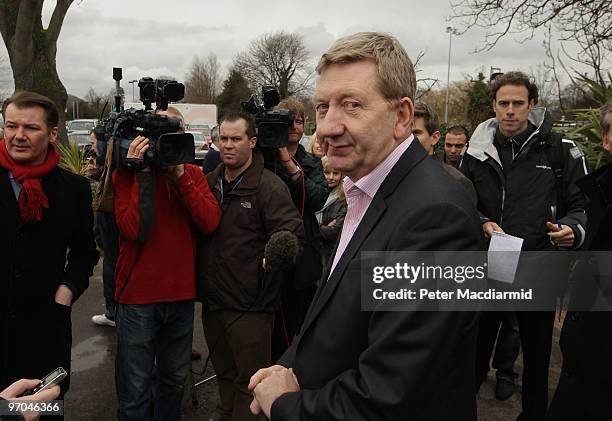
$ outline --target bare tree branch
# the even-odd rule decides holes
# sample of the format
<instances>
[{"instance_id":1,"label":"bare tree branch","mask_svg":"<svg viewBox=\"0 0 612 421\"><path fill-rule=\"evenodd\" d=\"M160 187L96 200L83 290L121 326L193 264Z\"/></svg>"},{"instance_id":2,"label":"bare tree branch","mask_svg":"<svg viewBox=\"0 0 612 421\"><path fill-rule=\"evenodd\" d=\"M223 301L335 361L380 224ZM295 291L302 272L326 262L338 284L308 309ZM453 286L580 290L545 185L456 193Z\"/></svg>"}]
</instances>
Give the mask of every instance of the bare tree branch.
<instances>
[{"instance_id":1,"label":"bare tree branch","mask_svg":"<svg viewBox=\"0 0 612 421\"><path fill-rule=\"evenodd\" d=\"M188 102L199 103L214 103L218 94L220 83L220 67L216 55L212 53L204 60L197 56L195 57L190 70L185 79L186 93L185 98Z\"/></svg>"},{"instance_id":2,"label":"bare tree branch","mask_svg":"<svg viewBox=\"0 0 612 421\"><path fill-rule=\"evenodd\" d=\"M440 83L439 79L430 77L420 78L417 77L416 81L417 83L417 89L416 98L417 100L431 91L434 87ZM421 49L417 54L417 56L413 63L414 68L417 75L422 72L421 66L421 62L425 56L426 52ZM422 88L424 84L425 88Z\"/></svg>"},{"instance_id":3,"label":"bare tree branch","mask_svg":"<svg viewBox=\"0 0 612 421\"><path fill-rule=\"evenodd\" d=\"M607 45L609 51L612 38L612 3L608 0L461 0L451 4L452 12L451 20L459 21L461 25L460 33L464 33L474 26L487 29L483 46L478 50L491 50L501 39L509 34L524 33L528 34L526 39L532 38L536 30L550 25L554 28L557 39L561 41L585 40L584 35L585 27L589 33L588 41L600 45Z\"/></svg>"},{"instance_id":4,"label":"bare tree branch","mask_svg":"<svg viewBox=\"0 0 612 421\"><path fill-rule=\"evenodd\" d=\"M47 27L48 39L55 45L59 36L64 19L69 8L73 1L74 0L57 0L48 28Z\"/></svg>"},{"instance_id":5,"label":"bare tree branch","mask_svg":"<svg viewBox=\"0 0 612 421\"><path fill-rule=\"evenodd\" d=\"M281 31L273 34L266 34L254 40L250 45L248 50L240 53L234 58L234 66L247 80L253 90L257 90L264 85L272 85L277 86L282 98L308 90L310 78L313 73L309 65L309 55L301 36Z\"/></svg>"},{"instance_id":6,"label":"bare tree branch","mask_svg":"<svg viewBox=\"0 0 612 421\"><path fill-rule=\"evenodd\" d=\"M563 102L561 84L557 69L555 55L552 51L552 29L550 25L548 25L547 32L547 37L545 38L544 45L547 56L551 63L551 64L545 63L544 67L552 72L553 76L556 86L556 92L557 92L559 108L563 114L565 113L564 100Z\"/></svg>"}]
</instances>

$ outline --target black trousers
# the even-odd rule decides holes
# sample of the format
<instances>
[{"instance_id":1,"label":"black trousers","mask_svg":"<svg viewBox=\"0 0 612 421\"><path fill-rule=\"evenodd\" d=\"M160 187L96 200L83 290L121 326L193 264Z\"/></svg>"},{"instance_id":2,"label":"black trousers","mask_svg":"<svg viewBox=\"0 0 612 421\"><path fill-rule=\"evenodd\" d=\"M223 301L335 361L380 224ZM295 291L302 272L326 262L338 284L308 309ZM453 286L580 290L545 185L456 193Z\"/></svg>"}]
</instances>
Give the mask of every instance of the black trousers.
<instances>
[{"instance_id":1,"label":"black trousers","mask_svg":"<svg viewBox=\"0 0 612 421\"><path fill-rule=\"evenodd\" d=\"M492 366L496 371L496 375L497 379L503 379L515 384L518 377L515 367L515 363L520 351L520 335L518 326L518 322L516 318L516 312L504 312L502 316L501 326L498 333L492 362Z\"/></svg>"},{"instance_id":2,"label":"black trousers","mask_svg":"<svg viewBox=\"0 0 612 421\"><path fill-rule=\"evenodd\" d=\"M116 223L114 214L105 212L98 211L96 214L96 224L101 240L104 252L103 269L103 290L106 310L105 314L109 320L115 320L115 269L119 253L119 232Z\"/></svg>"},{"instance_id":3,"label":"black trousers","mask_svg":"<svg viewBox=\"0 0 612 421\"><path fill-rule=\"evenodd\" d=\"M296 289L291 282L286 282L281 293L281 303L276 313L275 323L272 335L272 362L276 362L281 357L288 347L296 334L298 334L306 314L317 289L314 285L300 290Z\"/></svg>"},{"instance_id":4,"label":"black trousers","mask_svg":"<svg viewBox=\"0 0 612 421\"><path fill-rule=\"evenodd\" d=\"M544 419L548 404L548 375L552 341L552 334L555 312L516 312L523 353L522 410L521 421L539 421ZM480 319L477 344L476 359L476 391L478 391L490 368L489 363L499 328L504 316L504 312L483 312Z\"/></svg>"}]
</instances>

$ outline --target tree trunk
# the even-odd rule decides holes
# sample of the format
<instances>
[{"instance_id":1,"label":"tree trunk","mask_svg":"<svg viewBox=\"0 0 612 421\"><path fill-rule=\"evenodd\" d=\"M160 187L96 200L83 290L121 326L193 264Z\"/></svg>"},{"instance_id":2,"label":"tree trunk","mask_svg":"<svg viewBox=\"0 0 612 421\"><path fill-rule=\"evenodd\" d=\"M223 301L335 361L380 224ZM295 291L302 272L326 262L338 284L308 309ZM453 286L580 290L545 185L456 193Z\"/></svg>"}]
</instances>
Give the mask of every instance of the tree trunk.
<instances>
[{"instance_id":1,"label":"tree trunk","mask_svg":"<svg viewBox=\"0 0 612 421\"><path fill-rule=\"evenodd\" d=\"M65 120L65 114L67 99L67 91L57 75L55 54L51 55L49 50L43 42L41 45L34 45L34 49L32 61L28 67L24 68L13 68L13 73L15 81L15 90L26 90L36 92L46 96L54 101L59 111L58 136L61 141L67 140ZM33 42L36 44L37 40Z\"/></svg>"},{"instance_id":2,"label":"tree trunk","mask_svg":"<svg viewBox=\"0 0 612 421\"><path fill-rule=\"evenodd\" d=\"M26 90L36 92L48 97L55 102L59 110L58 137L61 141L67 141L65 122L65 113L67 98L67 93L58 76L56 65L57 41L65 15L73 0L58 0L47 29L43 29L41 20L42 0L26 0L22 1L8 0L0 0L0 30L8 52L15 83L15 90Z\"/></svg>"}]
</instances>

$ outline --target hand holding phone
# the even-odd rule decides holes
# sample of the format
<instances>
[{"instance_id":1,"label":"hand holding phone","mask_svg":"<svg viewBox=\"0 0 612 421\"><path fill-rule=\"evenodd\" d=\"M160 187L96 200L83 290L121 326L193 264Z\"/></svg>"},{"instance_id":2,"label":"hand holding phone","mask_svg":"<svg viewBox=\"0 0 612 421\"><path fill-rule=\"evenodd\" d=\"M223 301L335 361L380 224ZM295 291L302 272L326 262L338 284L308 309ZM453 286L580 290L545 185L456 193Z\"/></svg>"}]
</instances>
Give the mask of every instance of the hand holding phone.
<instances>
[{"instance_id":1,"label":"hand holding phone","mask_svg":"<svg viewBox=\"0 0 612 421\"><path fill-rule=\"evenodd\" d=\"M34 395L40 392L53 386L58 384L69 375L63 367L59 367L45 376L42 380L39 385L25 392L22 396L27 396Z\"/></svg>"}]
</instances>

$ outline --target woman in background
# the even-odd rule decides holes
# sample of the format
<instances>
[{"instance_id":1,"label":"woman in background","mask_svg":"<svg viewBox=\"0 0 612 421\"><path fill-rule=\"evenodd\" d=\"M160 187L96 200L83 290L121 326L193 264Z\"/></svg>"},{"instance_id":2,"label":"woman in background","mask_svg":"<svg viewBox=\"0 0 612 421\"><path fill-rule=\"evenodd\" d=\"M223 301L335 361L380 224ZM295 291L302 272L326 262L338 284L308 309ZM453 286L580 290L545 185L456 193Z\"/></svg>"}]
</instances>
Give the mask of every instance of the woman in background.
<instances>
[{"instance_id":1,"label":"woman in background","mask_svg":"<svg viewBox=\"0 0 612 421\"><path fill-rule=\"evenodd\" d=\"M343 175L331 168L327 157L323 156L322 161L325 177L327 181L330 193L324 206L316 215L320 225L320 229L322 246L322 257L324 266L327 264L342 228L343 223L347 210L345 194L342 183Z\"/></svg>"},{"instance_id":2,"label":"woman in background","mask_svg":"<svg viewBox=\"0 0 612 421\"><path fill-rule=\"evenodd\" d=\"M320 158L323 158L325 155L320 144L317 140L316 131L311 137L310 141L307 148L307 152L311 154Z\"/></svg>"}]
</instances>

